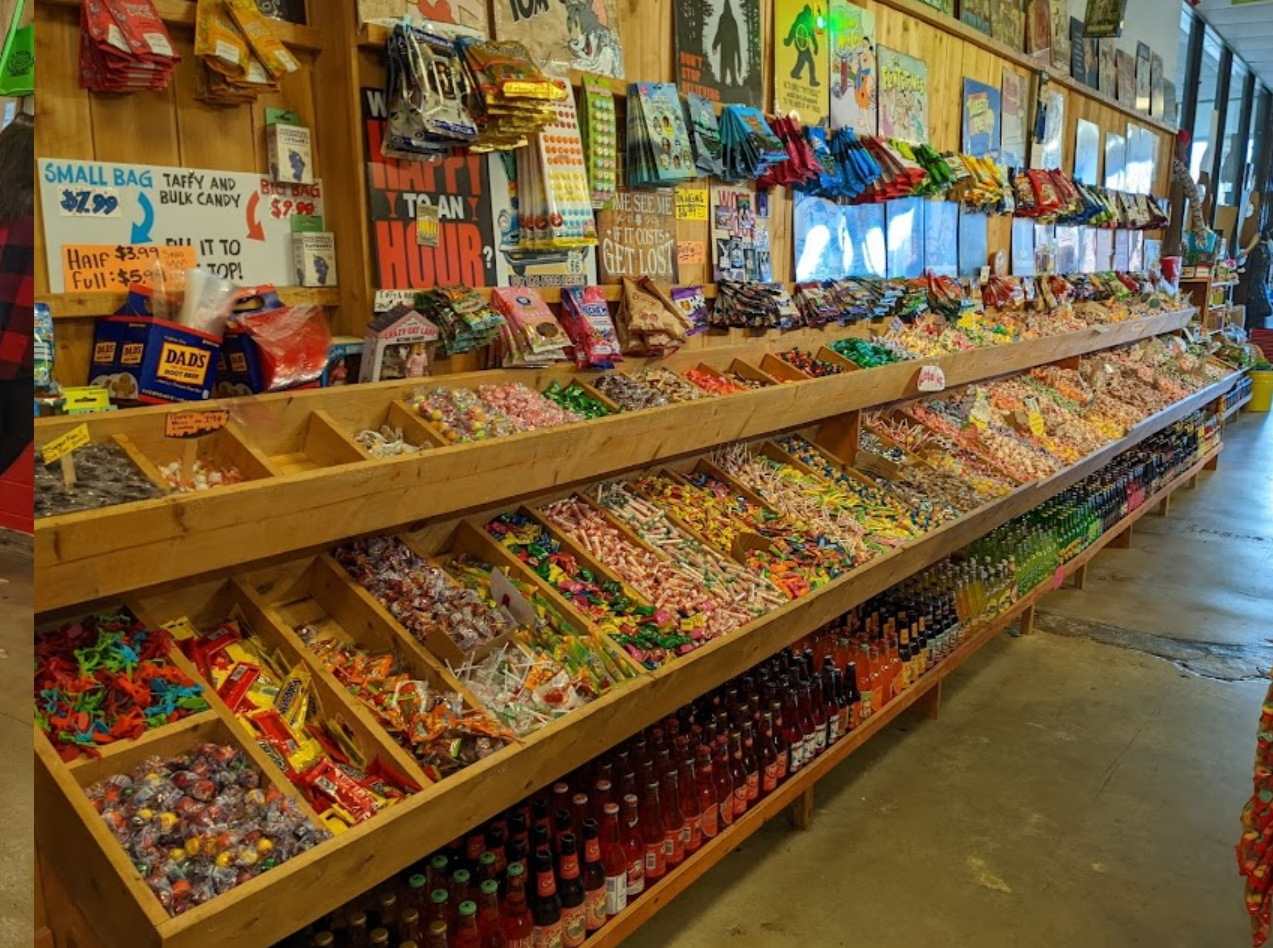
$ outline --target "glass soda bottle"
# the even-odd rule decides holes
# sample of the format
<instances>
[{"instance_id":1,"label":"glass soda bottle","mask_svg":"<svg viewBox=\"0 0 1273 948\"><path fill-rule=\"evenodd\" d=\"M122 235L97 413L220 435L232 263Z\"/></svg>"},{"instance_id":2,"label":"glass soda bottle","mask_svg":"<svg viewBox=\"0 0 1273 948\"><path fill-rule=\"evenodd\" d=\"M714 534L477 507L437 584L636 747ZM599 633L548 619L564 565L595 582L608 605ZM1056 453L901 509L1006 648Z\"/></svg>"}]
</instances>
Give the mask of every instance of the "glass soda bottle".
<instances>
[{"instance_id":1,"label":"glass soda bottle","mask_svg":"<svg viewBox=\"0 0 1273 948\"><path fill-rule=\"evenodd\" d=\"M746 783L746 798L748 806L752 805L760 796L760 767L759 760L755 747L754 731L753 722L749 719L743 723L741 731L742 741L742 759Z\"/></svg>"},{"instance_id":2,"label":"glass soda bottle","mask_svg":"<svg viewBox=\"0 0 1273 948\"><path fill-rule=\"evenodd\" d=\"M696 764L695 773L696 791L700 812L700 822L702 835L705 840L714 838L719 830L719 817L711 754L711 748L705 744L700 744L696 750Z\"/></svg>"},{"instance_id":3,"label":"glass soda bottle","mask_svg":"<svg viewBox=\"0 0 1273 948\"><path fill-rule=\"evenodd\" d=\"M537 880L536 891L530 903L533 920L533 948L563 948L562 904L556 888L556 879L553 869L551 854L545 850L537 850L534 856Z\"/></svg>"},{"instance_id":4,"label":"glass soda bottle","mask_svg":"<svg viewBox=\"0 0 1273 948\"><path fill-rule=\"evenodd\" d=\"M719 831L723 831L734 822L734 785L728 746L728 734L722 733L715 738L715 751L713 756L712 771L715 786L719 825Z\"/></svg>"},{"instance_id":5,"label":"glass soda bottle","mask_svg":"<svg viewBox=\"0 0 1273 948\"><path fill-rule=\"evenodd\" d=\"M500 925L500 909L498 897L498 882L493 879L486 879L479 886L477 921L483 948L493 948L504 943L502 937L498 938Z\"/></svg>"},{"instance_id":6,"label":"glass soda bottle","mask_svg":"<svg viewBox=\"0 0 1273 948\"><path fill-rule=\"evenodd\" d=\"M666 850L667 838L667 827L660 803L658 782L649 781L646 786L644 798L641 803L640 826L644 847L645 859L644 866L646 883L649 884L661 879L667 870Z\"/></svg>"},{"instance_id":7,"label":"glass soda bottle","mask_svg":"<svg viewBox=\"0 0 1273 948\"><path fill-rule=\"evenodd\" d=\"M506 891L500 907L500 928L505 940L506 948L534 948L534 920L528 904L525 888L525 867L520 863L512 863L508 868L506 879Z\"/></svg>"},{"instance_id":8,"label":"glass soda bottle","mask_svg":"<svg viewBox=\"0 0 1273 948\"><path fill-rule=\"evenodd\" d=\"M604 805L600 836L602 860L605 874L606 904L606 917L613 917L623 911L627 904L627 880L628 862L619 831L619 807L617 803L609 802Z\"/></svg>"},{"instance_id":9,"label":"glass soda bottle","mask_svg":"<svg viewBox=\"0 0 1273 948\"><path fill-rule=\"evenodd\" d=\"M661 775L660 804L666 828L665 847L665 859L668 870L681 864L685 856L685 822L679 799L678 776L675 770L671 769Z\"/></svg>"},{"instance_id":10,"label":"glass soda bottle","mask_svg":"<svg viewBox=\"0 0 1273 948\"><path fill-rule=\"evenodd\" d=\"M627 864L627 899L630 903L645 890L645 843L641 829L638 811L638 798L633 794L626 794L624 798L624 808L621 832Z\"/></svg>"},{"instance_id":11,"label":"glass soda bottle","mask_svg":"<svg viewBox=\"0 0 1273 948\"><path fill-rule=\"evenodd\" d=\"M699 800L697 784L695 777L693 758L685 753L681 760L678 772L678 796L685 823L683 837L685 854L688 855L698 850L702 844L702 810Z\"/></svg>"},{"instance_id":12,"label":"glass soda bottle","mask_svg":"<svg viewBox=\"0 0 1273 948\"><path fill-rule=\"evenodd\" d=\"M788 749L787 773L794 774L803 767L805 746L803 730L799 721L795 691L789 678L785 678L782 683L783 697L781 720L781 735Z\"/></svg>"},{"instance_id":13,"label":"glass soda bottle","mask_svg":"<svg viewBox=\"0 0 1273 948\"><path fill-rule=\"evenodd\" d=\"M605 923L607 917L606 904L606 875L602 858L599 828L596 820L589 818L582 821L584 840L584 859L581 877L585 894L585 914L586 928L589 933L599 930Z\"/></svg>"},{"instance_id":14,"label":"glass soda bottle","mask_svg":"<svg viewBox=\"0 0 1273 948\"><path fill-rule=\"evenodd\" d=\"M760 771L760 795L768 795L778 786L778 767L777 752L773 739L774 726L772 712L764 712L761 717L761 725L758 746L758 760Z\"/></svg>"},{"instance_id":15,"label":"glass soda bottle","mask_svg":"<svg viewBox=\"0 0 1273 948\"><path fill-rule=\"evenodd\" d=\"M574 833L565 833L560 840L560 878L558 893L561 909L562 948L578 948L586 938L586 893L582 882L577 839Z\"/></svg>"},{"instance_id":16,"label":"glass soda bottle","mask_svg":"<svg viewBox=\"0 0 1273 948\"><path fill-rule=\"evenodd\" d=\"M460 904L458 914L458 925L450 939L450 948L481 948L481 937L477 921L477 905L474 901L466 900Z\"/></svg>"}]
</instances>

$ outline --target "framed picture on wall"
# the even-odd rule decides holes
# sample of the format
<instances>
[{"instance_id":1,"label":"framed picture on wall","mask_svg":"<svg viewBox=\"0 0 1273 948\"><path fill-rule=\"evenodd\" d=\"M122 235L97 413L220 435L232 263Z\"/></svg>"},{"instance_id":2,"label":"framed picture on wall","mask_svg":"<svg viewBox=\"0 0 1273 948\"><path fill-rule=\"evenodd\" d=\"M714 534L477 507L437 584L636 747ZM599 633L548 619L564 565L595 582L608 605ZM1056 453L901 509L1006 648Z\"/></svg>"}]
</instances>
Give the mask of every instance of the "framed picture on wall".
<instances>
[{"instance_id":1,"label":"framed picture on wall","mask_svg":"<svg viewBox=\"0 0 1273 948\"><path fill-rule=\"evenodd\" d=\"M1115 97L1117 85L1116 78L1115 46L1113 39L1098 39L1098 91L1107 96Z\"/></svg>"},{"instance_id":2,"label":"framed picture on wall","mask_svg":"<svg viewBox=\"0 0 1273 948\"><path fill-rule=\"evenodd\" d=\"M1157 53L1151 53L1150 66L1150 113L1154 118L1164 118L1164 64L1162 56Z\"/></svg>"},{"instance_id":3,"label":"framed picture on wall","mask_svg":"<svg viewBox=\"0 0 1273 948\"><path fill-rule=\"evenodd\" d=\"M1053 67L1067 74L1071 72L1071 47L1069 25L1068 4L1067 0L1051 0L1050 7L1051 21L1051 63Z\"/></svg>"},{"instance_id":4,"label":"framed picture on wall","mask_svg":"<svg viewBox=\"0 0 1273 948\"><path fill-rule=\"evenodd\" d=\"M1051 0L1027 0L1026 15L1026 52L1045 61L1050 60L1052 44L1052 25Z\"/></svg>"},{"instance_id":5,"label":"framed picture on wall","mask_svg":"<svg viewBox=\"0 0 1273 948\"><path fill-rule=\"evenodd\" d=\"M958 260L958 275L962 277L970 277L979 275L980 269L988 263L988 215L959 207Z\"/></svg>"},{"instance_id":6,"label":"framed picture on wall","mask_svg":"<svg viewBox=\"0 0 1273 948\"><path fill-rule=\"evenodd\" d=\"M1136 97L1135 61L1131 53L1121 49L1115 49L1116 82L1116 97L1119 102L1130 107L1135 107Z\"/></svg>"},{"instance_id":7,"label":"framed picture on wall","mask_svg":"<svg viewBox=\"0 0 1273 948\"><path fill-rule=\"evenodd\" d=\"M1024 0L992 0L991 18L992 26L991 34L996 39L1004 43L1013 49L1019 51L1024 49L1025 25Z\"/></svg>"},{"instance_id":8,"label":"framed picture on wall","mask_svg":"<svg viewBox=\"0 0 1273 948\"><path fill-rule=\"evenodd\" d=\"M1076 125L1073 167L1075 180L1086 185L1095 186L1099 184L1099 167L1101 155L1100 129L1098 125L1080 118Z\"/></svg>"},{"instance_id":9,"label":"framed picture on wall","mask_svg":"<svg viewBox=\"0 0 1273 948\"><path fill-rule=\"evenodd\" d=\"M961 21L979 31L990 36L992 32L992 7L996 0L961 0L960 5L959 16Z\"/></svg>"},{"instance_id":10,"label":"framed picture on wall","mask_svg":"<svg viewBox=\"0 0 1273 948\"><path fill-rule=\"evenodd\" d=\"M1126 12L1127 0L1087 0L1084 22L1084 36L1091 38L1117 38L1121 36L1123 23Z\"/></svg>"},{"instance_id":11,"label":"framed picture on wall","mask_svg":"<svg viewBox=\"0 0 1273 948\"><path fill-rule=\"evenodd\" d=\"M1135 108L1139 111L1148 114L1150 109L1151 87L1151 51L1147 44L1138 41L1135 57Z\"/></svg>"}]
</instances>

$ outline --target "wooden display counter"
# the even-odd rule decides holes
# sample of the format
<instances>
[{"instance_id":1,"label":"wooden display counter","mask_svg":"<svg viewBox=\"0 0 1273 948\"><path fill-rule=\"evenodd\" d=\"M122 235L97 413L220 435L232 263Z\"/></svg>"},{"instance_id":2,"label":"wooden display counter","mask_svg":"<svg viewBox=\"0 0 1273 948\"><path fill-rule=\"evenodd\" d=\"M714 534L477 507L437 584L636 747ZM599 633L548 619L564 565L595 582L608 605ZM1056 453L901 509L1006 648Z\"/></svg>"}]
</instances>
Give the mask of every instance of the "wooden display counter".
<instances>
[{"instance_id":1,"label":"wooden display counter","mask_svg":"<svg viewBox=\"0 0 1273 948\"><path fill-rule=\"evenodd\" d=\"M933 532L880 556L702 648L613 688L609 693L450 777L426 787L373 819L181 916L169 918L105 828L81 788L154 752L186 749L211 736L253 750L245 730L214 695L211 710L117 748L101 761L66 765L36 731L38 813L36 835L41 858L83 918L54 921L56 927L82 925L87 918L103 945L265 948L402 869L432 850L857 605L1072 485L1128 448L1222 396L1234 382L1231 375L1148 418L1115 442L1044 480L1028 484ZM216 575L139 593L127 601L145 621L162 622L184 615L215 617L236 603L243 607L257 632L291 657L309 664L323 696L371 742L386 743L369 713L340 689L300 640L299 629L317 622L375 648L396 648L420 675L468 695L443 664L393 620L324 553L246 568L228 581ZM752 828L807 789L819 776L937 683L1002 626L997 625L975 633L956 654L913 690L754 811ZM706 848L634 906L631 923L621 918L595 937L596 944L612 944L736 843L723 841ZM471 505L489 515L518 505L533 477L547 477L554 458L545 453L512 480ZM419 526L401 536L425 555L450 548L465 531L495 548L468 519ZM844 423L837 402L804 397L790 403L833 426ZM713 443L687 411L683 416L701 441L680 451L689 466ZM886 373L874 370L776 388L776 394ZM606 474L650 461L617 454L603 467ZM320 470L287 479L314 488L332 474ZM260 545L246 542L230 552L238 559L255 559ZM154 557L141 565L121 587L161 567ZM773 414L763 422L774 432L798 426ZM754 399L765 391L710 402L704 415L729 401ZM432 502L456 517L455 493ZM273 766L261 765L267 780L289 789ZM390 463L426 469L436 456ZM343 519L341 538L357 533L362 525ZM895 396L896 388L871 401L858 394L859 403L877 404ZM622 416L610 424L634 423L650 412ZM723 431L722 440L759 435ZM265 532L259 522L244 528Z\"/></svg>"},{"instance_id":2,"label":"wooden display counter","mask_svg":"<svg viewBox=\"0 0 1273 948\"><path fill-rule=\"evenodd\" d=\"M1183 310L1011 344L980 349L620 415L478 443L440 447L412 456L373 460L353 438L357 431L389 422L413 430L411 412L400 404L419 383L394 382L208 402L199 407L228 407L234 420L224 434L258 460L255 478L241 485L36 520L35 547L40 569L36 589L36 612L41 613L241 564L248 550L253 560L321 546L343 538L471 509L702 451L732 441L759 437L917 395L916 378L922 365L939 364L949 386L965 384L1104 349L1184 327L1193 311ZM681 353L661 363L676 370L700 363L726 370L736 359L755 367L773 350L798 346L815 349L849 333L838 326ZM164 463L163 418L175 408L164 406L87 417L93 441L124 436L157 463ZM426 383L460 387L520 381L537 388L570 375L568 368L534 371L490 371L442 376ZM35 438L39 446L86 421L81 417L37 420Z\"/></svg>"}]
</instances>

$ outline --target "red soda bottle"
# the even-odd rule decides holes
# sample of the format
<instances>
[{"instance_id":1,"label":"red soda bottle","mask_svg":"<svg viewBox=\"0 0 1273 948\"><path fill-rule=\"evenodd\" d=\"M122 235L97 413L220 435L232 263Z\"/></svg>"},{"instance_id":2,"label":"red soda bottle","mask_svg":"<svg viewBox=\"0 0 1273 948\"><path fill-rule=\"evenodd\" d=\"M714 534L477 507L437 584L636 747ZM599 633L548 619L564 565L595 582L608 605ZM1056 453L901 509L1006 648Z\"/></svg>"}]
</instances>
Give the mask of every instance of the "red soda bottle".
<instances>
[{"instance_id":1,"label":"red soda bottle","mask_svg":"<svg viewBox=\"0 0 1273 948\"><path fill-rule=\"evenodd\" d=\"M666 824L660 804L658 783L651 781L646 785L644 797L641 804L640 825L644 843L645 863L644 862L646 884L655 882L666 874L667 868L666 852L667 834Z\"/></svg>"},{"instance_id":2,"label":"red soda bottle","mask_svg":"<svg viewBox=\"0 0 1273 948\"><path fill-rule=\"evenodd\" d=\"M701 813L700 817L702 833L704 840L715 838L719 830L719 825L716 789L714 781L710 747L704 743L697 747L696 754L697 759L695 777L697 798Z\"/></svg>"},{"instance_id":3,"label":"red soda bottle","mask_svg":"<svg viewBox=\"0 0 1273 948\"><path fill-rule=\"evenodd\" d=\"M662 775L661 782L660 803L666 828L665 849L665 857L668 870L677 866L685 859L685 822L679 799L677 772L670 770Z\"/></svg>"},{"instance_id":4,"label":"red soda bottle","mask_svg":"<svg viewBox=\"0 0 1273 948\"><path fill-rule=\"evenodd\" d=\"M627 907L627 886L628 860L625 853L619 830L619 806L614 802L605 803L601 829L602 859L605 875L606 897L606 914L608 918L616 916Z\"/></svg>"},{"instance_id":5,"label":"red soda bottle","mask_svg":"<svg viewBox=\"0 0 1273 948\"><path fill-rule=\"evenodd\" d=\"M621 826L623 845L628 866L627 875L627 901L631 902L644 891L645 846L638 813L638 798L633 794L626 794L624 798L624 816Z\"/></svg>"}]
</instances>

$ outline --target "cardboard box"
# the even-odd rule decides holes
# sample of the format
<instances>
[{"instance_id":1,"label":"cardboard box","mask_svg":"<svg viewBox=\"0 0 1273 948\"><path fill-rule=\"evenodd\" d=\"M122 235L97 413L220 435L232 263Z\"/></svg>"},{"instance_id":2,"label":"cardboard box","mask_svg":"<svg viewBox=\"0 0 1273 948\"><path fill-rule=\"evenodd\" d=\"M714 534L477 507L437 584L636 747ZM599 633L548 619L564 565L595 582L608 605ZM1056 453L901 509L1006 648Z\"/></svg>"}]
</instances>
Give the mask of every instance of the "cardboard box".
<instances>
[{"instance_id":1,"label":"cardboard box","mask_svg":"<svg viewBox=\"0 0 1273 948\"><path fill-rule=\"evenodd\" d=\"M220 339L153 316L115 315L98 319L95 326L93 353L90 367L89 384L107 387L115 401L153 403L210 399L214 393Z\"/></svg>"},{"instance_id":2,"label":"cardboard box","mask_svg":"<svg viewBox=\"0 0 1273 948\"><path fill-rule=\"evenodd\" d=\"M337 275L334 245L334 234L329 232L300 232L292 234L293 265L296 273L297 285L308 287L320 287L335 286L337 282Z\"/></svg>"},{"instance_id":3,"label":"cardboard box","mask_svg":"<svg viewBox=\"0 0 1273 948\"><path fill-rule=\"evenodd\" d=\"M400 305L388 313L380 314L368 324L367 334L364 339L359 381L365 382L428 376L431 363L431 347L441 335L435 324L413 309Z\"/></svg>"},{"instance_id":4,"label":"cardboard box","mask_svg":"<svg viewBox=\"0 0 1273 948\"><path fill-rule=\"evenodd\" d=\"M266 126L266 143L271 177L276 182L294 184L314 184L311 132L308 128L277 123Z\"/></svg>"},{"instance_id":5,"label":"cardboard box","mask_svg":"<svg viewBox=\"0 0 1273 948\"><path fill-rule=\"evenodd\" d=\"M321 387L331 387L355 383L359 380L363 347L363 341L354 337L334 337L329 347L326 366L320 380Z\"/></svg>"}]
</instances>

